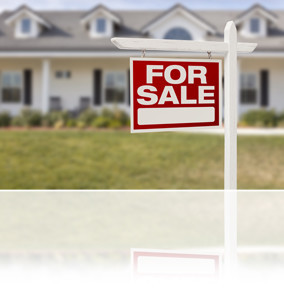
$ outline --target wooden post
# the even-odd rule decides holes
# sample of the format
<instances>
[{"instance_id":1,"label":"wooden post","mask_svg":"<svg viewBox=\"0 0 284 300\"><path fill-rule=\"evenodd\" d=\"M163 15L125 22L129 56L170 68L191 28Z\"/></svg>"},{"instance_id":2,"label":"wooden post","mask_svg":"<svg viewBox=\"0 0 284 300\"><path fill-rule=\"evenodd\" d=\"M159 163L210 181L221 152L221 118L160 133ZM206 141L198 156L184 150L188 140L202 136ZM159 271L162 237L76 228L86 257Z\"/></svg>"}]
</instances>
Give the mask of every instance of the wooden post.
<instances>
[{"instance_id":1,"label":"wooden post","mask_svg":"<svg viewBox=\"0 0 284 300\"><path fill-rule=\"evenodd\" d=\"M224 42L228 44L228 50L225 55L224 65L225 85L225 93L224 91L225 99L225 137L224 135L225 143L224 176L224 223L225 261L225 273L228 275L234 273L237 263L237 183L237 110L238 90L237 41L237 31L234 22L230 21L226 25L224 32Z\"/></svg>"}]
</instances>

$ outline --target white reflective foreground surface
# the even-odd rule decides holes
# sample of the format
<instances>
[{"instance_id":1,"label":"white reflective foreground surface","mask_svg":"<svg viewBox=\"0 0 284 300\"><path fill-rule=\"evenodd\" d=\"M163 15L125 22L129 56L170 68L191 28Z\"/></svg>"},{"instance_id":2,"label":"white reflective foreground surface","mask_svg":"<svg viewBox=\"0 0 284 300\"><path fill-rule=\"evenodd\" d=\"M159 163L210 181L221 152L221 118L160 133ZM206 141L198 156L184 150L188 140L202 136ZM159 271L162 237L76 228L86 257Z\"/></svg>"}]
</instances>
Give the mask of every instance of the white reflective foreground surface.
<instances>
[{"instance_id":1,"label":"white reflective foreground surface","mask_svg":"<svg viewBox=\"0 0 284 300\"><path fill-rule=\"evenodd\" d=\"M284 274L284 191L238 191L238 255L239 263L238 272L234 279L218 278L179 276L152 276L133 279L130 248L156 249L189 253L219 253L223 258L223 207L224 195L222 191L98 191L80 192L76 191L64 192L0 192L0 276L1 284L0 299L98 299L129 299L173 299L194 297L200 299L283 299L282 289ZM171 270L176 270L177 266L170 262ZM144 268L152 268L148 261ZM181 269L186 273L185 266Z\"/></svg>"}]
</instances>

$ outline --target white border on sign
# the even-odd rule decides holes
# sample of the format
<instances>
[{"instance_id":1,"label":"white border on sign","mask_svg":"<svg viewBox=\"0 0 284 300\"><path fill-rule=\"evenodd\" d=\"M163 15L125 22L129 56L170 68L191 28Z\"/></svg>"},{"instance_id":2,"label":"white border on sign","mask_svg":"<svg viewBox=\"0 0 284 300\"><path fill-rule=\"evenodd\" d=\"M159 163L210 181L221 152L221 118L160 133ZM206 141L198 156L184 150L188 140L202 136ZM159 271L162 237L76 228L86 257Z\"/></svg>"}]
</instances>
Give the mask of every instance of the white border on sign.
<instances>
[{"instance_id":1,"label":"white border on sign","mask_svg":"<svg viewBox=\"0 0 284 300\"><path fill-rule=\"evenodd\" d=\"M132 248L130 249L131 255L131 261L130 263L132 275L133 277L142 276L163 276L163 274L143 274L135 273L134 258L134 254L137 252L153 254L155 253L160 254L170 254L196 256L200 256L199 259L203 259L202 256L210 256L213 258L207 258L209 257L203 258L208 260L212 259L213 260L217 259L218 263L218 269L214 276L219 277L221 277L223 273L222 262L222 254L218 252L199 251L195 251L173 250L166 250L140 248ZM205 274L200 276L204 277L206 277L209 275ZM192 276L194 277L194 275L184 275L185 277ZM170 275L174 277L177 275Z\"/></svg>"},{"instance_id":2,"label":"white border on sign","mask_svg":"<svg viewBox=\"0 0 284 300\"><path fill-rule=\"evenodd\" d=\"M180 131L187 132L194 131L197 129L213 129L222 128L222 109L223 103L222 98L223 100L222 79L222 59L181 59L159 58L146 58L130 57L130 107L131 113L130 111L131 123L131 133L135 133L142 132L140 133L151 132L161 132ZM133 118L133 61L161 61L184 62L194 62L219 63L219 126L206 126L186 127L168 128L146 129L134 129Z\"/></svg>"}]
</instances>

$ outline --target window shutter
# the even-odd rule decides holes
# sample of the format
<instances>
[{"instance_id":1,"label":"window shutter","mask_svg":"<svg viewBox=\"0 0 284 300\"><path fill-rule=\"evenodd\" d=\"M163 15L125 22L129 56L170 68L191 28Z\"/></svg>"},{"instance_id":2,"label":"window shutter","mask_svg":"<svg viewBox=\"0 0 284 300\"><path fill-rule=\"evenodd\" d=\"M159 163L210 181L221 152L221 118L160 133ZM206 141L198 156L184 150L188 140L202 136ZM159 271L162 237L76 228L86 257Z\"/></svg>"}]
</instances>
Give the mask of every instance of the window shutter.
<instances>
[{"instance_id":1,"label":"window shutter","mask_svg":"<svg viewBox=\"0 0 284 300\"><path fill-rule=\"evenodd\" d=\"M267 70L261 70L260 73L260 77L261 93L260 98L261 106L263 107L267 107L269 104L269 71Z\"/></svg>"},{"instance_id":2,"label":"window shutter","mask_svg":"<svg viewBox=\"0 0 284 300\"><path fill-rule=\"evenodd\" d=\"M128 104L130 107L130 71L128 68L127 77L127 98Z\"/></svg>"},{"instance_id":3,"label":"window shutter","mask_svg":"<svg viewBox=\"0 0 284 300\"><path fill-rule=\"evenodd\" d=\"M93 72L93 91L94 101L94 105L101 105L102 103L102 70L98 69L95 69Z\"/></svg>"},{"instance_id":4,"label":"window shutter","mask_svg":"<svg viewBox=\"0 0 284 300\"><path fill-rule=\"evenodd\" d=\"M27 69L23 71L24 75L24 81L23 79L24 87L24 104L27 105L31 105L32 103L32 70L28 69Z\"/></svg>"}]
</instances>

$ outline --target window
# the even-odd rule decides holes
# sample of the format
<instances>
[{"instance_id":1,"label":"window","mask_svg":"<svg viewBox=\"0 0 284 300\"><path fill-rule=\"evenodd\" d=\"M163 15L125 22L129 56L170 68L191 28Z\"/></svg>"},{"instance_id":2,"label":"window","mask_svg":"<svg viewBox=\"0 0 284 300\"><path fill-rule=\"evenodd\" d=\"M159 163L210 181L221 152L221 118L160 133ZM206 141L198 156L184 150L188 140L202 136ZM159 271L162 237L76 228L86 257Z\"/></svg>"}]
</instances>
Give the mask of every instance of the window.
<instances>
[{"instance_id":1,"label":"window","mask_svg":"<svg viewBox=\"0 0 284 300\"><path fill-rule=\"evenodd\" d=\"M253 33L259 33L260 29L260 20L257 18L252 18L250 21L250 31Z\"/></svg>"},{"instance_id":2,"label":"window","mask_svg":"<svg viewBox=\"0 0 284 300\"><path fill-rule=\"evenodd\" d=\"M257 81L256 74L246 73L248 74L241 74L241 103L244 104L256 104L257 100Z\"/></svg>"},{"instance_id":3,"label":"window","mask_svg":"<svg viewBox=\"0 0 284 300\"><path fill-rule=\"evenodd\" d=\"M67 71L69 70L65 71L59 70L55 72L55 77L58 79L64 78L68 79L66 78L71 78L71 71Z\"/></svg>"},{"instance_id":4,"label":"window","mask_svg":"<svg viewBox=\"0 0 284 300\"><path fill-rule=\"evenodd\" d=\"M167 39L187 40L192 40L192 37L190 33L186 30L183 28L177 27L170 30L165 34L164 38Z\"/></svg>"},{"instance_id":5,"label":"window","mask_svg":"<svg viewBox=\"0 0 284 300\"><path fill-rule=\"evenodd\" d=\"M2 71L1 84L1 94L2 102L7 103L17 103L21 102L21 98L22 78L22 74L21 72L9 71L4 71L3 73Z\"/></svg>"},{"instance_id":6,"label":"window","mask_svg":"<svg viewBox=\"0 0 284 300\"><path fill-rule=\"evenodd\" d=\"M125 101L126 78L126 74L123 72L108 72L110 73L106 73L105 84L105 99L106 103L124 103Z\"/></svg>"},{"instance_id":7,"label":"window","mask_svg":"<svg viewBox=\"0 0 284 300\"><path fill-rule=\"evenodd\" d=\"M97 33L105 33L106 31L106 20L102 18L100 18L96 20L96 29Z\"/></svg>"},{"instance_id":8,"label":"window","mask_svg":"<svg viewBox=\"0 0 284 300\"><path fill-rule=\"evenodd\" d=\"M21 22L21 32L27 34L31 32L31 20L26 18L24 19L22 19Z\"/></svg>"}]
</instances>

